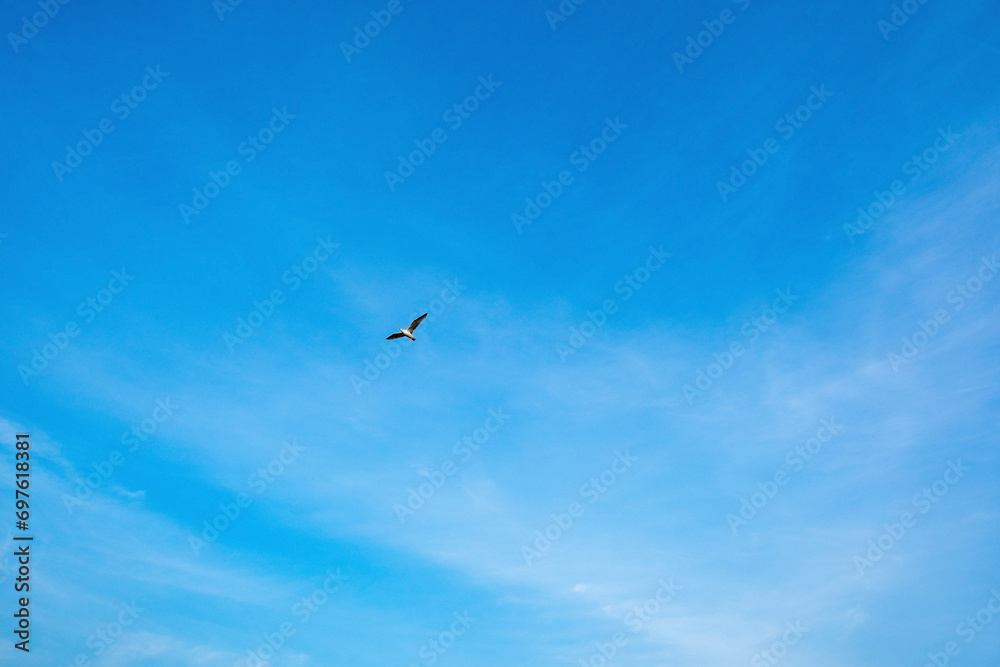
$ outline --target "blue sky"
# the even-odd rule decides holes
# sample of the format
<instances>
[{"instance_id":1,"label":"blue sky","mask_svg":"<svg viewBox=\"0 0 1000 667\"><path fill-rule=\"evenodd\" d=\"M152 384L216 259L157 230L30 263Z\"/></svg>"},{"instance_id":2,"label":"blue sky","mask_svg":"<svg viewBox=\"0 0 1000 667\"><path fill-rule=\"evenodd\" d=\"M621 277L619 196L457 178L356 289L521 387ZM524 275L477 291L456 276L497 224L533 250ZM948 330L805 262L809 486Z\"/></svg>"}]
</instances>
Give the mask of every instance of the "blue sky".
<instances>
[{"instance_id":1,"label":"blue sky","mask_svg":"<svg viewBox=\"0 0 1000 667\"><path fill-rule=\"evenodd\" d=\"M120 5L71 2L38 19L38 2L4 2L2 199L0 357L0 480L13 522L14 433L32 437L32 652L39 665L388 665L922 665L945 654L953 664L980 665L1000 657L1000 489L997 451L1000 165L1000 11L988 1L779 5L757 2L585 4L531 3L400 3ZM383 338L427 310L417 343ZM14 610L13 557L0 561L4 609ZM24 662L7 636L2 661Z\"/></svg>"}]
</instances>

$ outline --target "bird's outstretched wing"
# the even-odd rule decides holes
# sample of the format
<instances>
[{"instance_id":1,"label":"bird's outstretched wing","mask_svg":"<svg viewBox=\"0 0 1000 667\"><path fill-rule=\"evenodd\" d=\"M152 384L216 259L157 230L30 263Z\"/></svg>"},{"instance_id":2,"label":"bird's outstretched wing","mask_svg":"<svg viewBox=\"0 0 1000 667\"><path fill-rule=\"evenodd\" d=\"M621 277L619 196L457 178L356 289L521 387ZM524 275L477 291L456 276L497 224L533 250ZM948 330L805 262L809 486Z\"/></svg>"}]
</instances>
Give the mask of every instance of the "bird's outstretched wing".
<instances>
[{"instance_id":1,"label":"bird's outstretched wing","mask_svg":"<svg viewBox=\"0 0 1000 667\"><path fill-rule=\"evenodd\" d=\"M386 340L393 340L405 337L402 333L396 333L389 336L388 336Z\"/></svg>"},{"instance_id":2,"label":"bird's outstretched wing","mask_svg":"<svg viewBox=\"0 0 1000 667\"><path fill-rule=\"evenodd\" d=\"M427 317L427 312L414 320L410 325L408 330L413 333L423 320Z\"/></svg>"}]
</instances>

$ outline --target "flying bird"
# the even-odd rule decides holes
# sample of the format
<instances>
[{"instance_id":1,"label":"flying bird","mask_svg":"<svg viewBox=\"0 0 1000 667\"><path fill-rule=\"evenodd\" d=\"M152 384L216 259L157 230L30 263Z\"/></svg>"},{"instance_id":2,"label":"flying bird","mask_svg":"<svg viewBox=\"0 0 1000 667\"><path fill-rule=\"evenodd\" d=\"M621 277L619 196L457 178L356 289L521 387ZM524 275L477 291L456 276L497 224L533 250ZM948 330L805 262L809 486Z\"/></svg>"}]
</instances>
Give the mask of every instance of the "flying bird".
<instances>
[{"instance_id":1,"label":"flying bird","mask_svg":"<svg viewBox=\"0 0 1000 667\"><path fill-rule=\"evenodd\" d=\"M427 316L427 313L426 313L413 320L407 329L399 329L399 333L395 333L387 337L387 340L393 340L405 337L415 341L413 333L421 323Z\"/></svg>"}]
</instances>

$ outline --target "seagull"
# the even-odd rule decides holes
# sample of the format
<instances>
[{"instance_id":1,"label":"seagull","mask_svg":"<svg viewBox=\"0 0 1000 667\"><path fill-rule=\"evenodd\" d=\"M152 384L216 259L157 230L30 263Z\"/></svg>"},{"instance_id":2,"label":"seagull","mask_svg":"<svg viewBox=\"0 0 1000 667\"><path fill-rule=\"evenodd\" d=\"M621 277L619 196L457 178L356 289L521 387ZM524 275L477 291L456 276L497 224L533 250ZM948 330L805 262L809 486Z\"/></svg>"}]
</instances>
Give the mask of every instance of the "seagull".
<instances>
[{"instance_id":1,"label":"seagull","mask_svg":"<svg viewBox=\"0 0 1000 667\"><path fill-rule=\"evenodd\" d=\"M426 313L413 320L407 329L399 329L399 333L395 333L387 337L387 340L393 340L405 337L415 341L413 333L421 323L427 316L427 313Z\"/></svg>"}]
</instances>

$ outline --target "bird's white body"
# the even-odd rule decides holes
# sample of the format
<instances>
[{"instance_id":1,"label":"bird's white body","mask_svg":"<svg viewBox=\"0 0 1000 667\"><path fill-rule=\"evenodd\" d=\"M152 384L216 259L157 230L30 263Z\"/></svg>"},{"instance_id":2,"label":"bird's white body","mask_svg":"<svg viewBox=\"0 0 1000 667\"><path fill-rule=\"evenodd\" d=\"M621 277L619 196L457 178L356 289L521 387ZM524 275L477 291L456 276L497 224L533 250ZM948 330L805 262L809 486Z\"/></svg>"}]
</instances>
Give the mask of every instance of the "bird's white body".
<instances>
[{"instance_id":1,"label":"bird's white body","mask_svg":"<svg viewBox=\"0 0 1000 667\"><path fill-rule=\"evenodd\" d=\"M414 341L416 340L412 333L409 329L399 329L399 332L403 335Z\"/></svg>"}]
</instances>

